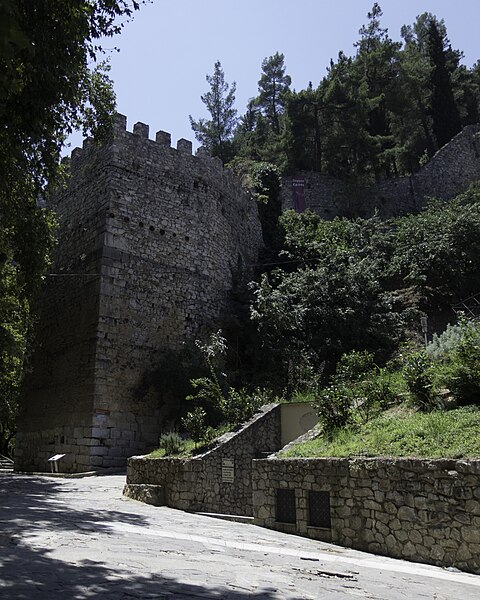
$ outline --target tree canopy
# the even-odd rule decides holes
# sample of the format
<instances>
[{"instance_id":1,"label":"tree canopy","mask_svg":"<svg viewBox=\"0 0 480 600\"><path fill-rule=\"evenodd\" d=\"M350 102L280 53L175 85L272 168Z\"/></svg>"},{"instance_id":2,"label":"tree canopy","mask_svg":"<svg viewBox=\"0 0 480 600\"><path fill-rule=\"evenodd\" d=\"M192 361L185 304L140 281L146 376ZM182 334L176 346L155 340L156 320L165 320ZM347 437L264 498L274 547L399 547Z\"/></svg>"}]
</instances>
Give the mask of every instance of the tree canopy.
<instances>
[{"instance_id":1,"label":"tree canopy","mask_svg":"<svg viewBox=\"0 0 480 600\"><path fill-rule=\"evenodd\" d=\"M330 222L311 212L300 214L289 211L283 213L280 221L284 236L284 244L280 254L285 260L274 271L265 273L254 287L252 318L258 324L261 340L266 348L264 368L274 374L272 379L285 385L290 363L330 373L342 354L355 350L374 352L378 360L385 361L396 348L409 325L423 313L452 317L451 306L456 302L477 292L480 287L480 191L477 187L449 202L434 202L417 215L409 215L388 221L338 218Z\"/></svg>"},{"instance_id":2,"label":"tree canopy","mask_svg":"<svg viewBox=\"0 0 480 600\"><path fill-rule=\"evenodd\" d=\"M386 28L382 25L383 13L378 3L374 3L354 45L355 51L351 57L341 49L316 88L311 82L305 90L290 90L291 80L286 71L284 55L278 52L262 61L257 98L250 99L245 114L240 117L234 136L234 155L249 159L274 163L283 172L294 172L302 169L315 171L355 182L364 183L416 172L441 147L466 125L480 121L480 84L478 63L470 69L461 64L462 52L451 47L444 21L429 13L420 14L413 24L401 27L402 42L393 41Z\"/></svg>"},{"instance_id":3,"label":"tree canopy","mask_svg":"<svg viewBox=\"0 0 480 600\"><path fill-rule=\"evenodd\" d=\"M233 107L235 100L236 82L230 86L226 81L220 61L215 61L213 75L206 75L206 80L210 87L209 91L200 97L212 118L195 120L190 116L190 122L196 137L213 156L219 156L225 163L231 156L231 141L237 120L236 116L237 112Z\"/></svg>"}]
</instances>

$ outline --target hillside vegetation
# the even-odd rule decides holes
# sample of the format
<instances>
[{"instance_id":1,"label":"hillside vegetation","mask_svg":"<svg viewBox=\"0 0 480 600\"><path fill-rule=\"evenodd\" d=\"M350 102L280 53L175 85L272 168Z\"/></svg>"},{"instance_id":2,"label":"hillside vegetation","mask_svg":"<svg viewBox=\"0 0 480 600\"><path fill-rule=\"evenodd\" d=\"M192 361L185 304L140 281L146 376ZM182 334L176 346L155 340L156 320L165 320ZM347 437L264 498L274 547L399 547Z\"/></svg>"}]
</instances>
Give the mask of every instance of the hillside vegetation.
<instances>
[{"instance_id":1,"label":"hillside vegetation","mask_svg":"<svg viewBox=\"0 0 480 600\"><path fill-rule=\"evenodd\" d=\"M337 431L331 436L320 436L314 440L293 446L288 450L279 454L280 457L340 457L365 456L436 458L480 458L480 408L472 407L444 411L436 410L429 413L416 413L411 408L400 407L394 410L381 414L362 426L345 428Z\"/></svg>"}]
</instances>

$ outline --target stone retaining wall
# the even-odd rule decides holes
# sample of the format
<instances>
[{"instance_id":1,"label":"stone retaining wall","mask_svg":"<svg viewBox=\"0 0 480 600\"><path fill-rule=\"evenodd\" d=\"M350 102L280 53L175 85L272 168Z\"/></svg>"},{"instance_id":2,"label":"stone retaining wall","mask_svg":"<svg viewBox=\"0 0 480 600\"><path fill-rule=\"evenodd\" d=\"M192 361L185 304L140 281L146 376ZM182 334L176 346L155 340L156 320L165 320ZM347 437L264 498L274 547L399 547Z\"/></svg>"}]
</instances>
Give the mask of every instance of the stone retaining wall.
<instances>
[{"instance_id":1,"label":"stone retaining wall","mask_svg":"<svg viewBox=\"0 0 480 600\"><path fill-rule=\"evenodd\" d=\"M146 484L161 485L164 489L164 502L170 507L184 510L252 516L252 459L277 451L280 447L280 421L281 407L277 405L269 405L238 431L226 434L220 438L220 444L205 454L186 459L174 458L164 458L132 457L127 462L127 482L126 495L130 495L128 486L134 484ZM233 463L233 472L229 466Z\"/></svg>"},{"instance_id":2,"label":"stone retaining wall","mask_svg":"<svg viewBox=\"0 0 480 600\"><path fill-rule=\"evenodd\" d=\"M465 191L470 184L480 179L480 125L468 125L443 147L415 174L384 180L366 188L350 185L344 181L315 172L298 172L292 177L282 177L281 201L284 209L293 209L293 179L304 179L304 205L328 221L336 217L370 217L377 212L381 218L397 217L412 212L418 212L425 204L428 199L433 197L444 200L448 200Z\"/></svg>"},{"instance_id":3,"label":"stone retaining wall","mask_svg":"<svg viewBox=\"0 0 480 600\"><path fill-rule=\"evenodd\" d=\"M454 566L464 570L480 574L480 460L360 459L279 459L254 460L252 477L254 522L258 525L383 555L444 566ZM329 496L331 527L314 527L310 525L314 509L310 506L311 492L327 492ZM294 523L278 522L277 490L294 490Z\"/></svg>"}]
</instances>

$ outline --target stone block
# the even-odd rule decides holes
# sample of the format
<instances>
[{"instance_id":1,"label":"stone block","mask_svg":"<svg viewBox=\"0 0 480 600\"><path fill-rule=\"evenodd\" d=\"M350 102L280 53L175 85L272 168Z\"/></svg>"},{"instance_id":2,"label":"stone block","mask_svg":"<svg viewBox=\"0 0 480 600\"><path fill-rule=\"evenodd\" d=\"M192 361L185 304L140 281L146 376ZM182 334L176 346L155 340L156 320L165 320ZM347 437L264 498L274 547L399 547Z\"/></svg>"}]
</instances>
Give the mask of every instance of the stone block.
<instances>
[{"instance_id":1,"label":"stone block","mask_svg":"<svg viewBox=\"0 0 480 600\"><path fill-rule=\"evenodd\" d=\"M137 500L155 506L165 506L165 491L163 487L158 485L142 484L126 484L123 491L123 495L135 500Z\"/></svg>"},{"instance_id":2,"label":"stone block","mask_svg":"<svg viewBox=\"0 0 480 600\"><path fill-rule=\"evenodd\" d=\"M136 135L145 139L148 139L149 135L149 127L148 125L141 122L138 122L134 124L133 129L133 133Z\"/></svg>"},{"instance_id":3,"label":"stone block","mask_svg":"<svg viewBox=\"0 0 480 600\"><path fill-rule=\"evenodd\" d=\"M183 138L177 141L177 150L183 154L191 155L192 153L192 142Z\"/></svg>"},{"instance_id":4,"label":"stone block","mask_svg":"<svg viewBox=\"0 0 480 600\"><path fill-rule=\"evenodd\" d=\"M156 132L156 137L155 139L158 144L169 147L171 146L171 134L161 130Z\"/></svg>"},{"instance_id":5,"label":"stone block","mask_svg":"<svg viewBox=\"0 0 480 600\"><path fill-rule=\"evenodd\" d=\"M408 522L415 521L417 518L417 513L413 508L405 506L401 506L398 510L397 515L399 520Z\"/></svg>"},{"instance_id":6,"label":"stone block","mask_svg":"<svg viewBox=\"0 0 480 600\"><path fill-rule=\"evenodd\" d=\"M91 437L100 439L103 438L107 438L111 436L109 436L110 430L106 428L97 427L93 427L91 430Z\"/></svg>"}]
</instances>

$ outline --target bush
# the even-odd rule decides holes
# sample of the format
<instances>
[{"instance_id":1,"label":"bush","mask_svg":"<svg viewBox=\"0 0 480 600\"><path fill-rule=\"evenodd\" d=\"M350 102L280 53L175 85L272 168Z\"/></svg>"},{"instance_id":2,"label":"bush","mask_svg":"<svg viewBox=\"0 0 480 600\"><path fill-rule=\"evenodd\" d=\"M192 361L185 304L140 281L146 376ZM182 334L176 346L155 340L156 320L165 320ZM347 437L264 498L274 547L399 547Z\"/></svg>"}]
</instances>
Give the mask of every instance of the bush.
<instances>
[{"instance_id":1,"label":"bush","mask_svg":"<svg viewBox=\"0 0 480 600\"><path fill-rule=\"evenodd\" d=\"M182 419L182 423L190 437L194 441L196 447L199 441L205 440L207 432L206 413L202 407L197 407L192 411L187 413L187 415Z\"/></svg>"},{"instance_id":2,"label":"bush","mask_svg":"<svg viewBox=\"0 0 480 600\"><path fill-rule=\"evenodd\" d=\"M434 396L433 387L433 374L432 365L426 353L424 351L413 353L407 357L403 370L403 375L410 395L415 406L424 411L429 410L433 405Z\"/></svg>"},{"instance_id":3,"label":"bush","mask_svg":"<svg viewBox=\"0 0 480 600\"><path fill-rule=\"evenodd\" d=\"M162 448L167 456L170 455L179 454L183 450L184 446L184 442L180 436L176 432L172 431L171 432L167 432L161 435L159 439L159 447Z\"/></svg>"},{"instance_id":4,"label":"bush","mask_svg":"<svg viewBox=\"0 0 480 600\"><path fill-rule=\"evenodd\" d=\"M445 370L445 385L452 391L458 404L461 405L473 404L480 405L480 324L466 321L461 324L462 331L462 335L460 339L454 346L449 356L449 360Z\"/></svg>"},{"instance_id":5,"label":"bush","mask_svg":"<svg viewBox=\"0 0 480 600\"><path fill-rule=\"evenodd\" d=\"M223 408L223 415L229 424L236 425L242 423L250 419L265 401L265 394L258 390L250 394L244 388L237 390L230 388L226 402Z\"/></svg>"},{"instance_id":6,"label":"bush","mask_svg":"<svg viewBox=\"0 0 480 600\"><path fill-rule=\"evenodd\" d=\"M353 396L351 387L344 384L335 384L335 383L320 390L318 397L314 405L323 427L324 431L328 433L345 426L351 421L353 406Z\"/></svg>"},{"instance_id":7,"label":"bush","mask_svg":"<svg viewBox=\"0 0 480 600\"><path fill-rule=\"evenodd\" d=\"M451 353L461 340L463 336L463 329L462 325L454 325L448 324L445 331L440 335L434 334L432 341L426 348L426 352L429 359L436 361L445 359Z\"/></svg>"},{"instance_id":8,"label":"bush","mask_svg":"<svg viewBox=\"0 0 480 600\"><path fill-rule=\"evenodd\" d=\"M337 366L336 372L332 380L332 384L320 391L316 403L317 411L325 431L330 431L342 427L355 420L367 422L378 409L387 407L395 398L391 383L391 377L387 369L381 369L375 364L373 354L365 351L354 351L342 356Z\"/></svg>"}]
</instances>

